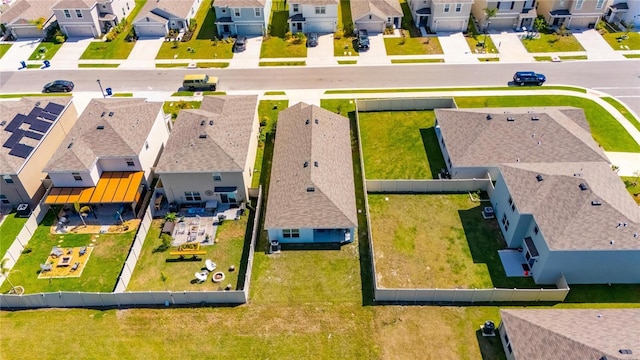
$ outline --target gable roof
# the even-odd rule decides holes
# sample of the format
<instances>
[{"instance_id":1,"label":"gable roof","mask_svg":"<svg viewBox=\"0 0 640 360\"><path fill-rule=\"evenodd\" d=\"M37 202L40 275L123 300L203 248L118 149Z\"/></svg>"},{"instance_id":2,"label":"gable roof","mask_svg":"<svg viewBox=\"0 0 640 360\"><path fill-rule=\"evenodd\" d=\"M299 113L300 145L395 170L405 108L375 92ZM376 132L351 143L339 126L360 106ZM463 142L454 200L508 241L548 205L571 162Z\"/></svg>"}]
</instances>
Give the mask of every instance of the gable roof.
<instances>
[{"instance_id":1,"label":"gable roof","mask_svg":"<svg viewBox=\"0 0 640 360\"><path fill-rule=\"evenodd\" d=\"M50 19L53 15L51 8L58 0L40 0L36 1L32 0L18 0L5 11L0 14L0 23L8 24L19 23L26 24L40 18Z\"/></svg>"},{"instance_id":2,"label":"gable roof","mask_svg":"<svg viewBox=\"0 0 640 360\"><path fill-rule=\"evenodd\" d=\"M509 108L469 109L435 109L438 126L446 143L446 148L454 167L465 166L494 166L501 163L534 162L567 162L608 161L607 157L592 138L582 109L567 107L554 107L550 108ZM486 118L491 114L491 120ZM507 121L510 117L514 121Z\"/></svg>"},{"instance_id":3,"label":"gable roof","mask_svg":"<svg viewBox=\"0 0 640 360\"><path fill-rule=\"evenodd\" d=\"M279 113L277 133L274 150L265 222L265 228L344 228L357 227L357 220L351 146L349 119L314 105L299 103ZM311 187L315 191L306 191Z\"/></svg>"},{"instance_id":4,"label":"gable roof","mask_svg":"<svg viewBox=\"0 0 640 360\"><path fill-rule=\"evenodd\" d=\"M60 0L51 8L54 10L61 10L70 9L68 10L77 9L90 9L94 7L97 2L96 0Z\"/></svg>"},{"instance_id":5,"label":"gable roof","mask_svg":"<svg viewBox=\"0 0 640 360\"><path fill-rule=\"evenodd\" d=\"M170 1L148 1L142 9L141 9L134 22L147 17L155 18L161 22L165 22L171 18L186 19L190 15L189 13L194 3L194 0L172 0Z\"/></svg>"},{"instance_id":6,"label":"gable roof","mask_svg":"<svg viewBox=\"0 0 640 360\"><path fill-rule=\"evenodd\" d=\"M69 132L60 146L55 152L45 168L46 172L62 172L85 171L90 170L100 157L137 157L140 153L158 116L162 111L162 102L148 102L144 99L134 98L110 98L108 99L92 99Z\"/></svg>"},{"instance_id":7,"label":"gable roof","mask_svg":"<svg viewBox=\"0 0 640 360\"><path fill-rule=\"evenodd\" d=\"M239 8L264 8L265 4L266 4L266 0L215 0L212 6L220 8L222 7Z\"/></svg>"},{"instance_id":8,"label":"gable roof","mask_svg":"<svg viewBox=\"0 0 640 360\"><path fill-rule=\"evenodd\" d=\"M258 97L254 95L245 96L204 96L200 109L193 109L180 111L166 146L156 168L156 173L240 172L245 171L249 148L252 137L257 135L252 133L256 120Z\"/></svg>"},{"instance_id":9,"label":"gable roof","mask_svg":"<svg viewBox=\"0 0 640 360\"><path fill-rule=\"evenodd\" d=\"M289 0L289 4L311 5L338 5L339 1L340 0Z\"/></svg>"},{"instance_id":10,"label":"gable roof","mask_svg":"<svg viewBox=\"0 0 640 360\"><path fill-rule=\"evenodd\" d=\"M353 21L356 22L362 18L371 14L385 20L389 17L403 17L403 12L401 6L398 0L355 0L350 2L351 13Z\"/></svg>"},{"instance_id":11,"label":"gable roof","mask_svg":"<svg viewBox=\"0 0 640 360\"><path fill-rule=\"evenodd\" d=\"M640 360L640 309L546 309L542 310L522 309L502 309L500 312L504 329L511 345L514 357L519 360L557 359L630 360ZM632 350L632 355L621 354L619 350Z\"/></svg>"},{"instance_id":12,"label":"gable roof","mask_svg":"<svg viewBox=\"0 0 640 360\"><path fill-rule=\"evenodd\" d=\"M627 191L623 183L606 161L596 162L525 163L501 165L500 170L511 195L520 213L532 214L550 249L559 250L619 250L640 249L640 238L634 236L640 233L640 209Z\"/></svg>"}]
</instances>

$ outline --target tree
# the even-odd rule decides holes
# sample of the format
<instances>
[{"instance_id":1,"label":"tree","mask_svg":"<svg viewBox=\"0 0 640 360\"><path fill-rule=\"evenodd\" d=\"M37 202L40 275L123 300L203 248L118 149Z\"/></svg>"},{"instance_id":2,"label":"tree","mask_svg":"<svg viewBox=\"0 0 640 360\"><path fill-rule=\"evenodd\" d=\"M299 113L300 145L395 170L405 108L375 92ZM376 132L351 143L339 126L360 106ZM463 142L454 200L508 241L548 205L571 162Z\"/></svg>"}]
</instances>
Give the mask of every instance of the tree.
<instances>
[{"instance_id":1,"label":"tree","mask_svg":"<svg viewBox=\"0 0 640 360\"><path fill-rule=\"evenodd\" d=\"M543 33L547 32L549 27L548 24L542 15L540 15L535 19L534 24L534 28L537 32L542 33Z\"/></svg>"},{"instance_id":2,"label":"tree","mask_svg":"<svg viewBox=\"0 0 640 360\"><path fill-rule=\"evenodd\" d=\"M175 212L170 212L165 215L165 221L170 222L176 222L177 218L177 213Z\"/></svg>"},{"instance_id":3,"label":"tree","mask_svg":"<svg viewBox=\"0 0 640 360\"><path fill-rule=\"evenodd\" d=\"M11 287L11 290L12 294L15 290L15 287L8 277L11 271L8 267L5 266L9 258L4 258L0 263L0 273L9 283Z\"/></svg>"},{"instance_id":4,"label":"tree","mask_svg":"<svg viewBox=\"0 0 640 360\"><path fill-rule=\"evenodd\" d=\"M482 43L483 50L486 46L486 43L487 35L490 23L490 18L495 17L498 11L498 10L497 6L496 8L484 8L486 27L485 26L483 45Z\"/></svg>"},{"instance_id":5,"label":"tree","mask_svg":"<svg viewBox=\"0 0 640 360\"><path fill-rule=\"evenodd\" d=\"M165 290L167 290L166 283L166 282L168 279L168 278L165 273L161 271L160 274L160 278L163 283L163 284L165 288Z\"/></svg>"},{"instance_id":6,"label":"tree","mask_svg":"<svg viewBox=\"0 0 640 360\"><path fill-rule=\"evenodd\" d=\"M39 19L29 21L30 24L34 25L40 30L41 30L45 27L44 26L46 19L43 17L37 18Z\"/></svg>"},{"instance_id":7,"label":"tree","mask_svg":"<svg viewBox=\"0 0 640 360\"><path fill-rule=\"evenodd\" d=\"M87 226L85 221L84 218L86 215L86 213L83 214L82 209L80 206L81 205L77 202L74 203L74 208L75 210L79 215L83 224L85 227Z\"/></svg>"}]
</instances>

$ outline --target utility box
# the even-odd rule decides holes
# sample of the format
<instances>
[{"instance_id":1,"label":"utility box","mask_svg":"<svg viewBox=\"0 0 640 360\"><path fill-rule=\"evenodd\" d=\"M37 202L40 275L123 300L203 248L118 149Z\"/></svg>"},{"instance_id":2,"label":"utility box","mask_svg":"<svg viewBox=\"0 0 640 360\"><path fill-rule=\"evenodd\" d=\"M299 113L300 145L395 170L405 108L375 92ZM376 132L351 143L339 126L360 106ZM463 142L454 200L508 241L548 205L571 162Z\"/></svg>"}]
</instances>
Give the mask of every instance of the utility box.
<instances>
[{"instance_id":1,"label":"utility box","mask_svg":"<svg viewBox=\"0 0 640 360\"><path fill-rule=\"evenodd\" d=\"M31 211L30 206L29 204L23 203L24 204L19 204L17 208L16 217L28 217L31 215Z\"/></svg>"}]
</instances>

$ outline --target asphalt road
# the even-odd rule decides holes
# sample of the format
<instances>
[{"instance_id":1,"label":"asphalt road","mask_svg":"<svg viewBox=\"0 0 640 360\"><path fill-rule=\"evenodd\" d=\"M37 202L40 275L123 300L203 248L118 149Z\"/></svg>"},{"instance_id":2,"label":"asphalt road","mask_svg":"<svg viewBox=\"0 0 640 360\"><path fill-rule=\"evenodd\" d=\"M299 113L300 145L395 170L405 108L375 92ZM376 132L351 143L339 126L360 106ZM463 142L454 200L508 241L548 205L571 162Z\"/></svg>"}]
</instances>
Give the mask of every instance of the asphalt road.
<instances>
[{"instance_id":1,"label":"asphalt road","mask_svg":"<svg viewBox=\"0 0 640 360\"><path fill-rule=\"evenodd\" d=\"M552 63L514 64L487 63L481 64L437 64L370 66L342 66L322 68L308 67L242 69L160 69L138 70L96 69L61 70L37 70L0 72L0 92L40 92L45 82L57 79L72 80L76 85L75 91L99 91L96 79L100 79L103 87L110 87L116 92L149 91L179 91L184 74L205 72L220 77L220 91L246 90L338 89L373 88L434 87L491 86L506 86L516 70L530 70L543 73L548 77L547 85L567 85L580 86L608 93L628 105L636 114L640 114L640 60L630 59L623 61L583 61Z\"/></svg>"}]
</instances>

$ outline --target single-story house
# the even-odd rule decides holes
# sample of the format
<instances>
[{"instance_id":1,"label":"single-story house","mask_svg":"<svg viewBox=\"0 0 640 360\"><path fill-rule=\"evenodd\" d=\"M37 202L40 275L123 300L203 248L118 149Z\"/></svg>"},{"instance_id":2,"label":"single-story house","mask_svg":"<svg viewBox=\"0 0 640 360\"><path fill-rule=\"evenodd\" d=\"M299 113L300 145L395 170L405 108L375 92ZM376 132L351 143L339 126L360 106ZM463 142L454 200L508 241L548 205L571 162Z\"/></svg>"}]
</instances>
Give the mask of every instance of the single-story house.
<instances>
[{"instance_id":1,"label":"single-story house","mask_svg":"<svg viewBox=\"0 0 640 360\"><path fill-rule=\"evenodd\" d=\"M300 32L307 33L313 32L322 33L332 33L336 31L337 26L338 4L339 0L291 0L289 3L289 18L288 20L290 32L295 33Z\"/></svg>"},{"instance_id":2,"label":"single-story house","mask_svg":"<svg viewBox=\"0 0 640 360\"><path fill-rule=\"evenodd\" d=\"M314 105L299 103L279 112L277 134L275 142L264 226L271 242L286 243L351 243L356 235L357 221L349 119Z\"/></svg>"},{"instance_id":3,"label":"single-story house","mask_svg":"<svg viewBox=\"0 0 640 360\"><path fill-rule=\"evenodd\" d=\"M403 11L398 0L360 0L350 2L351 13L354 24L354 28L360 30L366 30L372 34L384 32L386 27L400 28L402 24Z\"/></svg>"},{"instance_id":4,"label":"single-story house","mask_svg":"<svg viewBox=\"0 0 640 360\"><path fill-rule=\"evenodd\" d=\"M199 109L180 110L169 140L155 169L160 178L163 188L157 188L155 192L162 191L168 202L180 205L196 205L209 203L236 204L248 200L248 189L251 185L259 135L259 123L257 111L258 96L205 96Z\"/></svg>"},{"instance_id":5,"label":"single-story house","mask_svg":"<svg viewBox=\"0 0 640 360\"><path fill-rule=\"evenodd\" d=\"M553 1L538 1L536 5L538 14L543 16L547 23L554 27L559 27L563 25L568 29L585 29L594 27L607 10L607 4L610 0L555 0Z\"/></svg>"},{"instance_id":6,"label":"single-story house","mask_svg":"<svg viewBox=\"0 0 640 360\"><path fill-rule=\"evenodd\" d=\"M217 0L212 3L216 14L216 26L218 35L233 35L260 36L266 34L268 29L271 12L272 0Z\"/></svg>"},{"instance_id":7,"label":"single-story house","mask_svg":"<svg viewBox=\"0 0 640 360\"><path fill-rule=\"evenodd\" d=\"M433 32L466 32L472 4L475 0L461 0L454 2L446 0L408 0L408 4L413 20L418 27L424 27Z\"/></svg>"},{"instance_id":8,"label":"single-story house","mask_svg":"<svg viewBox=\"0 0 640 360\"><path fill-rule=\"evenodd\" d=\"M203 0L166 0L162 1L148 1L138 14L133 24L137 37L162 37L166 35L169 30L186 31L189 25L190 19L195 18L197 12Z\"/></svg>"},{"instance_id":9,"label":"single-story house","mask_svg":"<svg viewBox=\"0 0 640 360\"><path fill-rule=\"evenodd\" d=\"M537 1L533 0L500 1L490 0L474 0L472 7L472 14L480 30L484 30L488 28L494 30L521 30L523 27L527 29L532 29L536 17L538 13L536 10ZM484 9L497 9L495 15L488 20Z\"/></svg>"},{"instance_id":10,"label":"single-story house","mask_svg":"<svg viewBox=\"0 0 640 360\"><path fill-rule=\"evenodd\" d=\"M109 32L110 29L116 26L129 15L136 5L135 0L59 0L52 8L61 30L65 34L69 37L100 37Z\"/></svg>"},{"instance_id":11,"label":"single-story house","mask_svg":"<svg viewBox=\"0 0 640 360\"><path fill-rule=\"evenodd\" d=\"M5 31L2 35L11 35L14 39L37 38L43 38L48 28L55 23L55 19L54 14L51 8L58 0L19 0L10 5L8 9L0 14L0 24L4 25Z\"/></svg>"}]
</instances>

